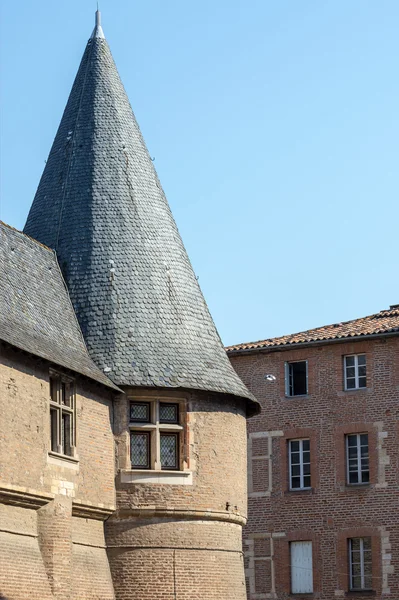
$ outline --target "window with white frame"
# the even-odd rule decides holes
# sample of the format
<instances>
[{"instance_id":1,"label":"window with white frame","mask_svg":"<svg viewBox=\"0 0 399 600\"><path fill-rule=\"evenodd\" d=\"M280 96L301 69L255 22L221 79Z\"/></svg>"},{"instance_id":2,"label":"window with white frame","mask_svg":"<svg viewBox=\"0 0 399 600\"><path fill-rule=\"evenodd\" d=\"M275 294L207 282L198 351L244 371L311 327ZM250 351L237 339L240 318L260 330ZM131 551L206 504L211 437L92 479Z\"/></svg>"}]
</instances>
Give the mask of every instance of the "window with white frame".
<instances>
[{"instance_id":1,"label":"window with white frame","mask_svg":"<svg viewBox=\"0 0 399 600\"><path fill-rule=\"evenodd\" d=\"M371 537L365 537L363 538L351 538L348 540L349 568L349 585L351 591L372 590L372 560Z\"/></svg>"},{"instance_id":2,"label":"window with white frame","mask_svg":"<svg viewBox=\"0 0 399 600\"><path fill-rule=\"evenodd\" d=\"M348 484L368 484L370 479L369 466L369 450L368 433L361 433L359 434L350 434L346 436L346 447L347 481Z\"/></svg>"},{"instance_id":3,"label":"window with white frame","mask_svg":"<svg viewBox=\"0 0 399 600\"><path fill-rule=\"evenodd\" d=\"M289 468L290 490L294 490L309 489L311 486L310 463L310 439L297 439L295 440L289 440Z\"/></svg>"},{"instance_id":4,"label":"window with white frame","mask_svg":"<svg viewBox=\"0 0 399 600\"><path fill-rule=\"evenodd\" d=\"M291 580L291 593L298 594L313 593L313 576L312 553L312 541L298 541L290 543Z\"/></svg>"},{"instance_id":5,"label":"window with white frame","mask_svg":"<svg viewBox=\"0 0 399 600\"><path fill-rule=\"evenodd\" d=\"M349 390L365 388L367 384L366 369L366 354L360 354L358 355L350 355L344 356L344 368L345 390Z\"/></svg>"},{"instance_id":6,"label":"window with white frame","mask_svg":"<svg viewBox=\"0 0 399 600\"><path fill-rule=\"evenodd\" d=\"M130 402L130 456L132 469L163 470L170 470L177 471L181 469L182 461L181 453L183 427L181 423L181 406L179 402L166 402L151 399L147 401L135 400Z\"/></svg>"},{"instance_id":7,"label":"window with white frame","mask_svg":"<svg viewBox=\"0 0 399 600\"><path fill-rule=\"evenodd\" d=\"M76 438L75 423L75 389L74 380L62 374L51 371L50 374L50 427L51 451L63 455L73 457L75 453Z\"/></svg>"},{"instance_id":8,"label":"window with white frame","mask_svg":"<svg viewBox=\"0 0 399 600\"><path fill-rule=\"evenodd\" d=\"M308 391L308 365L307 361L297 361L293 362L285 362L285 390L286 396L292 397L295 396L307 395Z\"/></svg>"}]
</instances>

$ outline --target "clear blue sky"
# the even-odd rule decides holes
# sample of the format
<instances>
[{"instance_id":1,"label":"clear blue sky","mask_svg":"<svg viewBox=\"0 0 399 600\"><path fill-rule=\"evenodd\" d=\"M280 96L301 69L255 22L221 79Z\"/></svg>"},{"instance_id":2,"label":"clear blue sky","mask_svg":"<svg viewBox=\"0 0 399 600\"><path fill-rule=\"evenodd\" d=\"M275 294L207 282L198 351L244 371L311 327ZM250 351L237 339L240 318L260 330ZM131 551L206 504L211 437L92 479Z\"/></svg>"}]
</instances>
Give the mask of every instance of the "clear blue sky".
<instances>
[{"instance_id":1,"label":"clear blue sky","mask_svg":"<svg viewBox=\"0 0 399 600\"><path fill-rule=\"evenodd\" d=\"M399 208L399 35L399 0L204 0L198 3L179 0L101 0L103 27L121 75L202 288L225 344L280 335L370 314L399 302L398 252ZM94 20L95 2L80 0L2 1L2 90L1 219L22 229Z\"/></svg>"}]
</instances>

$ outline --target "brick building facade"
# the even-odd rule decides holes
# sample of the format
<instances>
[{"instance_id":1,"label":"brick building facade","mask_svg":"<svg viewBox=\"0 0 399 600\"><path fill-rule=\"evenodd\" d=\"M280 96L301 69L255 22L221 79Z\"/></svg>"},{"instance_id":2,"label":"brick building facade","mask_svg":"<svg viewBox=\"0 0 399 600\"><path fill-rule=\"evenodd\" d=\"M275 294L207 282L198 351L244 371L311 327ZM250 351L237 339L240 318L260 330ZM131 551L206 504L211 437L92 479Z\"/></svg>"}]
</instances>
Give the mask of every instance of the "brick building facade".
<instances>
[{"instance_id":1,"label":"brick building facade","mask_svg":"<svg viewBox=\"0 0 399 600\"><path fill-rule=\"evenodd\" d=\"M241 531L247 516L246 417L259 413L259 404L233 370L205 302L107 44L97 10L95 30L89 40L33 202L23 233L0 224L0 341L0 597L10 600L177 600L246 600Z\"/></svg>"},{"instance_id":2,"label":"brick building facade","mask_svg":"<svg viewBox=\"0 0 399 600\"><path fill-rule=\"evenodd\" d=\"M330 600L351 595L362 600L370 597L399 599L399 305L369 317L284 337L230 347L227 352L236 371L261 403L262 413L248 422L249 521L244 531L244 542L248 599L309 597Z\"/></svg>"}]
</instances>

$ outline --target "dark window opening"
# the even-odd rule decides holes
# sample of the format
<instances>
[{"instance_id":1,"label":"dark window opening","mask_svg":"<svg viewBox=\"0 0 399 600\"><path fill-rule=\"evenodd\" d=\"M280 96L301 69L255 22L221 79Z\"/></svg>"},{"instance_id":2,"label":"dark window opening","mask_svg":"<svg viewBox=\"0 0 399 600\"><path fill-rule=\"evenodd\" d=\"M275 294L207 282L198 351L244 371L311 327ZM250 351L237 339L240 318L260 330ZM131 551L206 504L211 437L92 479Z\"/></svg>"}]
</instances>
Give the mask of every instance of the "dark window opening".
<instances>
[{"instance_id":1,"label":"dark window opening","mask_svg":"<svg viewBox=\"0 0 399 600\"><path fill-rule=\"evenodd\" d=\"M308 393L307 378L307 361L301 361L297 362L286 363L286 396L296 396L305 395Z\"/></svg>"}]
</instances>

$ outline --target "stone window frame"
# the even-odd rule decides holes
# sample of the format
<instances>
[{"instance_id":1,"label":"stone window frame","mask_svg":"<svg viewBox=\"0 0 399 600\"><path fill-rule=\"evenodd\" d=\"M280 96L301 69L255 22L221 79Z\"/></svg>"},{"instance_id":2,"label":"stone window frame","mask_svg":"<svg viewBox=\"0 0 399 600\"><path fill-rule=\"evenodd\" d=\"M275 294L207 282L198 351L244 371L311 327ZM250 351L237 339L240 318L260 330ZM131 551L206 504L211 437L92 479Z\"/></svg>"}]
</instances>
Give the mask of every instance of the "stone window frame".
<instances>
[{"instance_id":1,"label":"stone window frame","mask_svg":"<svg viewBox=\"0 0 399 600\"><path fill-rule=\"evenodd\" d=\"M350 596L363 597L363 595L380 595L382 588L382 571L381 548L381 535L376 527L372 527L362 526L360 525L338 531L337 548L337 565L338 583L339 589ZM349 539L362 538L371 537L372 585L372 590L351 590L350 585L349 548Z\"/></svg>"},{"instance_id":2,"label":"stone window frame","mask_svg":"<svg viewBox=\"0 0 399 600\"><path fill-rule=\"evenodd\" d=\"M361 493L361 490L366 491L369 487L378 483L378 457L377 442L378 444L377 432L371 423L348 423L335 428L335 439L337 440L336 449L337 471L337 485L342 489L349 491ZM347 477L347 462L346 439L347 435L356 434L359 433L368 433L369 459L369 482L356 484L348 484Z\"/></svg>"},{"instance_id":3,"label":"stone window frame","mask_svg":"<svg viewBox=\"0 0 399 600\"><path fill-rule=\"evenodd\" d=\"M366 586L365 581L366 580L365 567L366 563L370 565L371 569L371 580L372 578L372 565L373 561L372 557L371 538L370 536L365 536L363 537L356 537L348 538L348 550L349 572L349 587L350 591L362 592L364 591L372 591L372 586ZM354 580L355 576L353 572L353 554L352 547L354 541L359 541L359 549L360 561L359 563L361 572L360 577L361 583L360 587L354 585ZM367 540L370 545L369 551L364 549L365 541ZM365 552L370 552L370 559L366 561Z\"/></svg>"},{"instance_id":4,"label":"stone window frame","mask_svg":"<svg viewBox=\"0 0 399 600\"><path fill-rule=\"evenodd\" d=\"M369 434L366 430L362 432L350 433L345 434L345 456L346 478L346 485L350 486L357 485L368 485L370 480L370 453ZM357 466L356 470L358 478L358 481L352 482L350 480L351 471L350 470L349 441L349 437L356 437L356 458ZM361 448L365 446L361 444L361 436L367 436L367 469L362 469L362 461L364 458L361 453ZM367 472L367 481L363 481L363 475Z\"/></svg>"},{"instance_id":5,"label":"stone window frame","mask_svg":"<svg viewBox=\"0 0 399 600\"><path fill-rule=\"evenodd\" d=\"M280 437L281 465L285 467L282 471L281 485L283 494L294 495L317 493L319 486L318 452L319 444L316 430L311 428L293 428L284 430L284 435ZM310 439L310 464L311 488L290 490L289 454L289 441L297 439Z\"/></svg>"},{"instance_id":6,"label":"stone window frame","mask_svg":"<svg viewBox=\"0 0 399 600\"><path fill-rule=\"evenodd\" d=\"M50 450L47 454L70 461L78 461L79 459L77 452L76 441L77 437L76 414L76 379L53 369L49 369L49 406L50 428ZM64 452L62 436L62 423L64 415L68 415L70 419L70 437L69 452ZM56 428L56 451L53 447L53 440L54 424L52 420L52 414L56 414L55 430ZM63 402L63 397L66 387L62 386L68 386L69 406ZM57 399L54 400L54 394ZM55 391L53 386L55 383Z\"/></svg>"},{"instance_id":7,"label":"stone window frame","mask_svg":"<svg viewBox=\"0 0 399 600\"><path fill-rule=\"evenodd\" d=\"M158 397L129 396L128 401L129 416L128 420L129 436L129 443L128 450L129 454L128 461L130 473L176 473L180 474L186 471L188 466L185 437L186 410L185 401L180 398L169 398L165 399ZM140 432L149 434L150 441L149 456L149 468L139 468L131 466L130 453L130 440L132 432ZM178 456L178 469L162 468L160 456L161 452L161 445L160 440L162 432L167 435L174 434L178 436L177 452ZM178 405L179 418L177 423L161 422L160 415L160 404L174 405ZM140 422L131 420L130 416L131 404L149 404L149 417L147 421Z\"/></svg>"},{"instance_id":8,"label":"stone window frame","mask_svg":"<svg viewBox=\"0 0 399 600\"><path fill-rule=\"evenodd\" d=\"M311 490L312 477L311 476L311 467L312 463L311 458L311 441L309 437L300 438L296 437L288 440L288 470L289 491ZM299 465L300 469L300 474L299 476L302 484L304 482L304 478L308 476L310 480L310 486L301 485L298 487L293 487L292 482L293 478L292 473L292 465L293 467L292 458L292 442L299 442L299 463L294 463ZM303 463L303 452L309 452L309 463ZM303 442L305 441L309 442L309 450L303 450ZM309 464L309 474L304 474L304 464Z\"/></svg>"}]
</instances>

